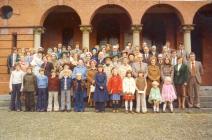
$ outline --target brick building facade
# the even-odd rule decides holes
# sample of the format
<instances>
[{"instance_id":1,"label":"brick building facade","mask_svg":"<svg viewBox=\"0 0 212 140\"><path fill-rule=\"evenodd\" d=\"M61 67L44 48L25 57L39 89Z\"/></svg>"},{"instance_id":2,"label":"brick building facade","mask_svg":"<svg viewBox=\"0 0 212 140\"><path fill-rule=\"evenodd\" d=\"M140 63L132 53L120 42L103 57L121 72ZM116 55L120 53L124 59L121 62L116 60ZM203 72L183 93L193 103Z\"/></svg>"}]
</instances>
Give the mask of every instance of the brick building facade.
<instances>
[{"instance_id":1,"label":"brick building facade","mask_svg":"<svg viewBox=\"0 0 212 140\"><path fill-rule=\"evenodd\" d=\"M212 53L212 3L209 1L176 1L168 0L164 1L142 0L61 0L35 0L31 1L27 0L0 0L1 15L0 20L0 93L8 92L8 77L6 65L6 60L11 51L11 47L24 48L35 48L41 46L45 48L58 46L56 45L61 42L65 45L69 44L74 45L77 41L82 48L92 48L95 44L114 43L119 43L121 48L124 48L127 42L131 42L135 45L140 45L144 41L148 42L149 45L156 44L159 48L168 40L171 44L171 48L176 48L179 42L184 42L187 51L193 51L197 54L197 58L202 61L205 70L205 74L203 78L203 85L212 85L212 78L209 77L212 73ZM5 11L8 15L8 11L12 13L5 17Z\"/></svg>"}]
</instances>

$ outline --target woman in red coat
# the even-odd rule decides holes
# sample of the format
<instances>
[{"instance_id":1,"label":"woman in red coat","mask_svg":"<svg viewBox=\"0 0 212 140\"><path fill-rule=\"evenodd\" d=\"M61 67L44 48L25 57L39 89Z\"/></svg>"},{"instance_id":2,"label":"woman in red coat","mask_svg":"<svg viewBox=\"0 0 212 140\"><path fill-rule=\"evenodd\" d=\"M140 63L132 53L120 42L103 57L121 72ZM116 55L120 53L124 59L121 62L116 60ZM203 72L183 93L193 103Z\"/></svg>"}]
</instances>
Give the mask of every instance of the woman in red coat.
<instances>
[{"instance_id":1,"label":"woman in red coat","mask_svg":"<svg viewBox=\"0 0 212 140\"><path fill-rule=\"evenodd\" d=\"M112 71L112 75L109 80L108 83L108 91L110 95L111 93L111 98L113 105L112 103L113 111L114 112L118 112L120 97L120 95L122 91L122 80L119 74L118 75L118 70L115 68L113 68Z\"/></svg>"}]
</instances>

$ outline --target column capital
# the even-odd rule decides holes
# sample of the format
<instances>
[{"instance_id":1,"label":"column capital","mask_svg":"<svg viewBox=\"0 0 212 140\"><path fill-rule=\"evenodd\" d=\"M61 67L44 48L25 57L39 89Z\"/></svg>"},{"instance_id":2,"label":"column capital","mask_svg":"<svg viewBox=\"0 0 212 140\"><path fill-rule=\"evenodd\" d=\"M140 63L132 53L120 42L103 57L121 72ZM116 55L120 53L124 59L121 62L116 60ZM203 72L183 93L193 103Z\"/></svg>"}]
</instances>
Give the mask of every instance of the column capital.
<instances>
[{"instance_id":1,"label":"column capital","mask_svg":"<svg viewBox=\"0 0 212 140\"><path fill-rule=\"evenodd\" d=\"M80 29L83 33L83 31L91 32L92 30L92 26L90 25L80 25Z\"/></svg>"},{"instance_id":2,"label":"column capital","mask_svg":"<svg viewBox=\"0 0 212 140\"><path fill-rule=\"evenodd\" d=\"M182 30L185 32L192 32L190 31L194 30L194 24L184 24L186 25L182 25Z\"/></svg>"},{"instance_id":3,"label":"column capital","mask_svg":"<svg viewBox=\"0 0 212 140\"><path fill-rule=\"evenodd\" d=\"M135 25L131 25L131 29L132 31L136 31L140 32L142 29L143 25L141 24L133 24Z\"/></svg>"},{"instance_id":4,"label":"column capital","mask_svg":"<svg viewBox=\"0 0 212 140\"><path fill-rule=\"evenodd\" d=\"M37 27L33 29L33 32L36 33L40 33L41 34L45 32L45 28L43 27Z\"/></svg>"}]
</instances>

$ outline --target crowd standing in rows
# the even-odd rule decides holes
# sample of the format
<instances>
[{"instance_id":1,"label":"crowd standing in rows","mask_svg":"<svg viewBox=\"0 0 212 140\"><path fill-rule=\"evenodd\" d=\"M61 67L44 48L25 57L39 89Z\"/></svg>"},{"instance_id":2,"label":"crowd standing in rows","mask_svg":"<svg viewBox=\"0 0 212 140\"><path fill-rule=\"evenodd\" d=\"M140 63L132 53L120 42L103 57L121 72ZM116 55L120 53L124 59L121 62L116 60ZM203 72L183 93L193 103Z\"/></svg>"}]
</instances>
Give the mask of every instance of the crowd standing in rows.
<instances>
[{"instance_id":1,"label":"crowd standing in rows","mask_svg":"<svg viewBox=\"0 0 212 140\"><path fill-rule=\"evenodd\" d=\"M170 48L170 44L168 41L160 50L155 46L149 46L145 42L140 46L133 46L130 42L121 52L118 44L114 45L107 44L101 46L97 45L90 50L86 49L81 50L78 43L72 49L72 46L64 46L60 44L56 47L45 49L41 48L35 49L18 49L14 48L12 52L8 57L8 71L10 75L9 87L11 95L11 100L10 109L13 111L22 111L22 103L21 96L25 97L25 111L36 111L40 112L49 111L71 111L74 104L73 111L80 112L85 111L85 106L95 106L95 112L104 112L106 106L112 107L113 112L118 112L120 107L125 106L126 113L130 112L134 114L134 102L135 104L135 112L147 113L147 106L151 105L154 112L159 112L161 103L163 104L162 111L166 112L167 105L173 113L173 101L178 99L178 107L183 110L187 104L189 108L193 107L200 108L199 93L199 89L201 82L201 77L203 70L201 62L195 60L195 55L192 51L190 54L186 52L182 43L178 44L177 50Z\"/></svg>"}]
</instances>

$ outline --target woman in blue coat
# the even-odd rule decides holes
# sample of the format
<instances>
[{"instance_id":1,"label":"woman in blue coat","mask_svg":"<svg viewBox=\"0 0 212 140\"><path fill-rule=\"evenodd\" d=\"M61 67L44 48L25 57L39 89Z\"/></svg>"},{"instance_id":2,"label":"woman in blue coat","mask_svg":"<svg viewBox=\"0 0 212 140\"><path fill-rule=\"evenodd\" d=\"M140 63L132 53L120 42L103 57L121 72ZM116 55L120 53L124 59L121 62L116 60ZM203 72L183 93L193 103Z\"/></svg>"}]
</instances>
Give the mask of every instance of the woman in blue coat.
<instances>
[{"instance_id":1,"label":"woman in blue coat","mask_svg":"<svg viewBox=\"0 0 212 140\"><path fill-rule=\"evenodd\" d=\"M98 67L98 71L95 76L95 89L94 94L95 108L96 112L104 112L105 110L105 104L108 99L108 95L106 83L107 83L107 77L105 73L103 71L103 65L99 64Z\"/></svg>"}]
</instances>

